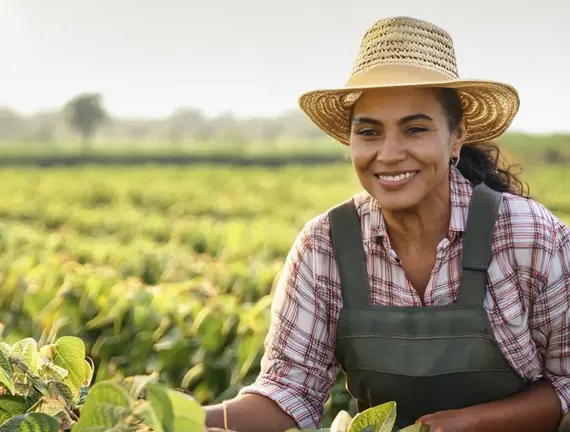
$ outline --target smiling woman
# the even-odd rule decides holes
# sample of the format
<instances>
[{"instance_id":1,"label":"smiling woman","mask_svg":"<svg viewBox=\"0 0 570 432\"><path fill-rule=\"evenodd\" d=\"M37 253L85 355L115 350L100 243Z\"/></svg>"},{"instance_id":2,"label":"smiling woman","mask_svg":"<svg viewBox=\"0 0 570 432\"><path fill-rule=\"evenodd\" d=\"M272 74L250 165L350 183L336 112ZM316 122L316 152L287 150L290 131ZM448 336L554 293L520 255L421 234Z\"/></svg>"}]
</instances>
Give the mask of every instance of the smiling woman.
<instances>
[{"instance_id":1,"label":"smiling woman","mask_svg":"<svg viewBox=\"0 0 570 432\"><path fill-rule=\"evenodd\" d=\"M294 426L317 427L337 372L345 371L348 388L361 411L388 401L397 402L399 428L418 422L429 425L432 432L537 432L570 430L561 421L570 408L570 229L543 206L527 197L524 186L508 166L499 165L500 150L487 142L502 134L510 125L520 105L516 90L509 85L490 81L471 81L458 78L452 39L444 30L417 18L397 17L379 21L366 32L349 81L343 88L311 91L300 97L300 106L323 131L350 148L354 168L364 191L307 222L290 252L275 293L271 323L259 378L236 398L224 404L208 408L208 426L228 426L235 431L283 431Z\"/></svg>"},{"instance_id":2,"label":"smiling woman","mask_svg":"<svg viewBox=\"0 0 570 432\"><path fill-rule=\"evenodd\" d=\"M423 199L428 192L449 194L448 182L449 162L453 163L470 183L477 184L483 181L497 191L521 195L527 197L525 184L518 179L514 171L518 166L508 166L504 160L500 165L500 149L490 143L480 143L476 146L463 146L467 127L459 95L453 88L420 88L407 87L376 89L364 93L349 112L350 134L350 146L355 169L364 188L387 209L399 206L404 209L413 207L420 201L427 203L435 201ZM415 181L413 188L407 187Z\"/></svg>"},{"instance_id":3,"label":"smiling woman","mask_svg":"<svg viewBox=\"0 0 570 432\"><path fill-rule=\"evenodd\" d=\"M418 205L436 205L443 200L434 200L437 196L449 194L449 184L446 180L449 172L449 162L452 157L458 158L460 149L465 133L463 125L452 132L447 123L447 117L433 89L397 88L373 90L365 93L356 103L352 112L353 116L350 139L350 146L354 167L362 185L381 205L384 210L419 210ZM431 199L426 199L427 194L431 195Z\"/></svg>"}]
</instances>

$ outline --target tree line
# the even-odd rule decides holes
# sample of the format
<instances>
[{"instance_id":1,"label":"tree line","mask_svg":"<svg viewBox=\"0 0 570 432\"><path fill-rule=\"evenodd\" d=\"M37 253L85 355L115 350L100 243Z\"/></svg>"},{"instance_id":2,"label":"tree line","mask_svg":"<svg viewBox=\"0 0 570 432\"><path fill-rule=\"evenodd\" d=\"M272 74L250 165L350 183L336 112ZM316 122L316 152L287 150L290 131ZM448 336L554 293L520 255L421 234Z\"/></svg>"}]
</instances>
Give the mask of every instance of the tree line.
<instances>
[{"instance_id":1,"label":"tree line","mask_svg":"<svg viewBox=\"0 0 570 432\"><path fill-rule=\"evenodd\" d=\"M206 142L214 140L235 144L257 141L269 143L285 138L294 138L309 139L324 137L323 133L317 128L299 111L290 111L276 117L239 119L230 113L225 113L215 117L207 117L199 109L192 107L176 109L171 115L163 118L132 119L112 117L104 106L102 95L95 93L83 93L72 98L59 109L36 113L30 116L24 116L8 108L0 108L0 142L43 142L47 144L63 141L79 137L85 148L89 148L94 139L130 141L167 141L175 145L185 142Z\"/></svg>"}]
</instances>

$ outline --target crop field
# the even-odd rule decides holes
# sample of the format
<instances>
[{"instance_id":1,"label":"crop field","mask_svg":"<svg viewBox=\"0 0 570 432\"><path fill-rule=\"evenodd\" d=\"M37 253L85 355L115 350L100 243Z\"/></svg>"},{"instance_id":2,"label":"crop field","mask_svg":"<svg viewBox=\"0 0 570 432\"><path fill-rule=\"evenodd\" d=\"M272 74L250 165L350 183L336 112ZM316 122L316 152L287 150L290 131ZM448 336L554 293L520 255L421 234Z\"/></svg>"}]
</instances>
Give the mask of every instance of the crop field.
<instances>
[{"instance_id":1,"label":"crop field","mask_svg":"<svg viewBox=\"0 0 570 432\"><path fill-rule=\"evenodd\" d=\"M189 391L200 403L212 403L235 395L239 388L251 382L257 375L269 318L273 288L291 244L306 221L361 189L349 163L316 167L246 168L217 166L187 167L144 166L124 168L104 167L45 169L24 168L5 169L0 172L0 326L3 339L9 343L29 336L45 342L68 334L81 337L95 363L97 380L119 373L128 375L158 372L163 383ZM570 201L566 194L570 186L570 172L562 166L544 166L524 171L534 197L570 224ZM347 409L348 399L340 377L328 405L325 422L340 409Z\"/></svg>"}]
</instances>

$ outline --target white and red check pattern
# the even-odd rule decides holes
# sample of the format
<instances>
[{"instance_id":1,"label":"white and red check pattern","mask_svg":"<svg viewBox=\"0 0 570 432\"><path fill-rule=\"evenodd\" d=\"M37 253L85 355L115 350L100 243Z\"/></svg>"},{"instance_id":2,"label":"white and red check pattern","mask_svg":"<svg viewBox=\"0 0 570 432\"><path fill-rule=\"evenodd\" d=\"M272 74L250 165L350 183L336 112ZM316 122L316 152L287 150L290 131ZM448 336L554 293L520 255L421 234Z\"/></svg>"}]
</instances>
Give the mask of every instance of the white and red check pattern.
<instances>
[{"instance_id":1,"label":"white and red check pattern","mask_svg":"<svg viewBox=\"0 0 570 432\"><path fill-rule=\"evenodd\" d=\"M489 271L490 284L485 303L499 345L512 366L522 376L533 381L542 376L550 380L559 395L564 413L569 412L570 402L570 229L537 202L506 194L496 223L492 260ZM269 397L294 418L301 427L319 426L323 408L340 367L334 355L337 323L342 306L341 289L330 238L328 211L307 223L292 247L275 293L272 311L272 322L266 341L261 373L253 385L242 389L242 393L256 393ZM368 270L372 304L377 305L404 306L421 306L420 299L408 280L391 247L379 205L366 192L356 195L356 203L361 222L363 240L368 259ZM425 306L450 304L455 301L461 272L462 236L466 223L471 185L453 166L450 176L452 212L448 236L438 246L436 262L425 293Z\"/></svg>"}]
</instances>

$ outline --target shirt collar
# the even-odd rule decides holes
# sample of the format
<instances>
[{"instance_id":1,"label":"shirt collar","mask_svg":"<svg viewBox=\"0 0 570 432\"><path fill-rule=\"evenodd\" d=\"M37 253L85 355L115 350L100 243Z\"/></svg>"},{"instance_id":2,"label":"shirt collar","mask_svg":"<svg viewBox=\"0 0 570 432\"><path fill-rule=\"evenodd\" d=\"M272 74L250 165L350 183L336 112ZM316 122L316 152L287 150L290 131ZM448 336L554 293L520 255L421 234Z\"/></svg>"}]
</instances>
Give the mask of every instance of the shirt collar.
<instances>
[{"instance_id":1,"label":"shirt collar","mask_svg":"<svg viewBox=\"0 0 570 432\"><path fill-rule=\"evenodd\" d=\"M450 186L450 192L451 214L449 229L449 236L451 237L456 233L465 231L469 204L472 191L472 185L459 171L455 166L451 165L449 178ZM370 240L379 237L383 237L387 235L387 230L384 218L379 203L366 192L359 199L358 206L362 217L367 212L369 212L369 227L363 226L363 240Z\"/></svg>"}]
</instances>

